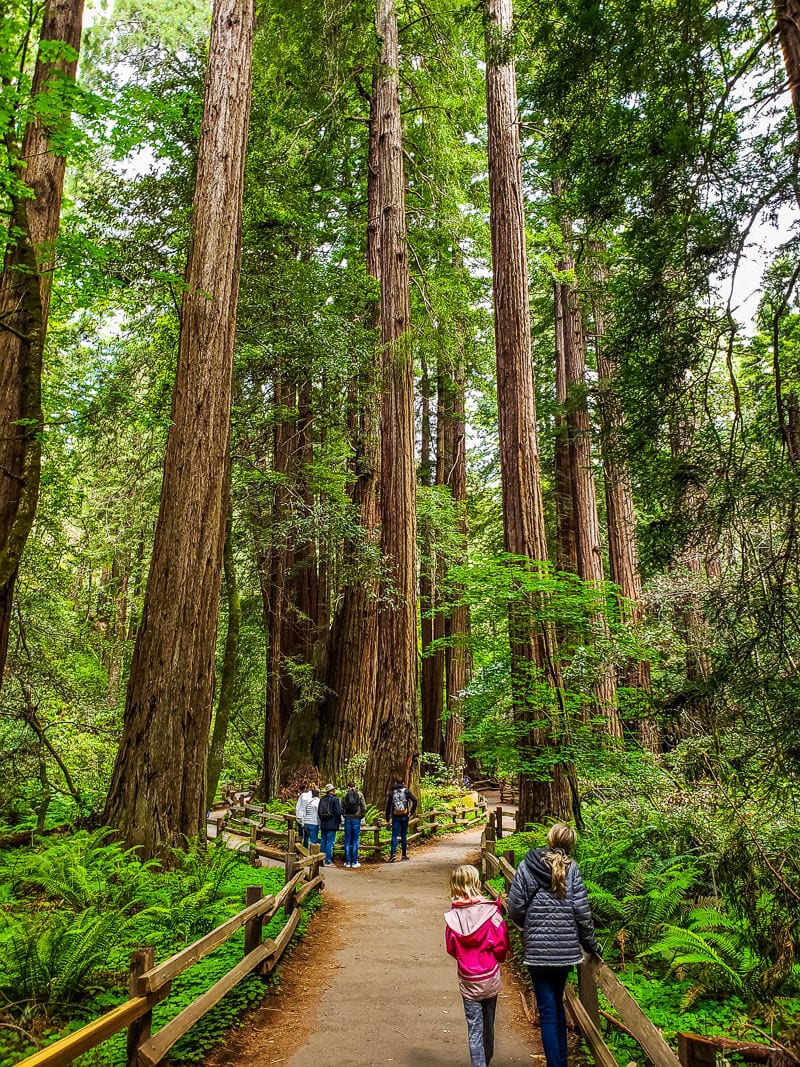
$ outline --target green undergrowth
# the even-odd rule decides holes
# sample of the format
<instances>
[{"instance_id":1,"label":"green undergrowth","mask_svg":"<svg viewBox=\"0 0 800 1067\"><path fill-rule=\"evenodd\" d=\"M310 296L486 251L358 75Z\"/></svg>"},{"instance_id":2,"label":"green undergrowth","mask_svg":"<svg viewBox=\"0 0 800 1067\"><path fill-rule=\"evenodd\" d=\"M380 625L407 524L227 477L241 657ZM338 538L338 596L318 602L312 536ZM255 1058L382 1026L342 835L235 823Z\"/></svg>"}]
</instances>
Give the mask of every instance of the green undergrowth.
<instances>
[{"instance_id":1,"label":"green undergrowth","mask_svg":"<svg viewBox=\"0 0 800 1067\"><path fill-rule=\"evenodd\" d=\"M586 883L604 956L649 1017L675 1048L678 1030L765 1043L769 1034L793 1049L800 1047L800 917L796 906L800 887L800 825L762 805L748 804L732 813L722 796L701 780L676 787L675 778L644 764L639 775L594 786L584 804L576 857ZM497 853L512 849L518 864L529 848L545 844L546 827L533 827L497 841ZM610 1027L606 1037L623 1064L642 1055L620 1031ZM504 890L503 879L493 879L492 886Z\"/></svg>"},{"instance_id":2,"label":"green undergrowth","mask_svg":"<svg viewBox=\"0 0 800 1067\"><path fill-rule=\"evenodd\" d=\"M176 853L168 870L155 862L144 864L99 833L78 833L43 847L0 851L0 998L0 1067L10 1067L23 1057L79 1028L127 999L127 974L132 949L151 944L159 963L241 910L248 885L261 885L266 896L280 891L285 876L281 868L251 868L235 853L223 847L202 848L195 843ZM247 1008L262 1000L266 981L251 975L226 995L170 1052L170 1063L200 1062ZM240 931L219 948L175 979L169 996L153 1010L155 1032L243 959L244 931ZM125 1031L75 1061L80 1067L116 1067L125 1063ZM313 911L322 904L317 894L305 902L293 943L304 935ZM264 929L264 937L275 937L286 920L282 911Z\"/></svg>"}]
</instances>

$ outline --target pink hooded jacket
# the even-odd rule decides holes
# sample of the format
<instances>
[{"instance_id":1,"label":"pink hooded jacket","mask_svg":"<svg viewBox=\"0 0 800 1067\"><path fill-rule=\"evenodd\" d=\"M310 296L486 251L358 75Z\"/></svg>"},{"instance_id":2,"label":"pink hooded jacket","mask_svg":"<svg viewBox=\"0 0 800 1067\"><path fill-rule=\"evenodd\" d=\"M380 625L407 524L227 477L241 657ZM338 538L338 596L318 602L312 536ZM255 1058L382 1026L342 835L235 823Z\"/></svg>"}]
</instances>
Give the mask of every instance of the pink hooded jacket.
<instances>
[{"instance_id":1,"label":"pink hooded jacket","mask_svg":"<svg viewBox=\"0 0 800 1067\"><path fill-rule=\"evenodd\" d=\"M450 911L445 914L445 942L447 952L456 959L458 967L459 986L463 996L473 999L484 999L498 994L500 987L499 963L505 959L509 949L508 930L498 905L494 902L481 898L469 900L454 900Z\"/></svg>"}]
</instances>

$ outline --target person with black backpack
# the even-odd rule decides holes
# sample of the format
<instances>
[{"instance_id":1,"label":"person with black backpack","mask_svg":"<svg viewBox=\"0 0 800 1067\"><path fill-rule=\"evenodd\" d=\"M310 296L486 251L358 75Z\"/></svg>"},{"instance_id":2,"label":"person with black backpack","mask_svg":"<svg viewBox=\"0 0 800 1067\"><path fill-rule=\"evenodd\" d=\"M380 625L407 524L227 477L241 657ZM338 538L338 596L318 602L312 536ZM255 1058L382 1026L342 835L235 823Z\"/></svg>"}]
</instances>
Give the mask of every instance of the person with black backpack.
<instances>
[{"instance_id":1,"label":"person with black backpack","mask_svg":"<svg viewBox=\"0 0 800 1067\"><path fill-rule=\"evenodd\" d=\"M339 800L335 793L335 786L329 782L325 787L325 796L321 798L317 812L321 834L321 847L325 857L325 866L333 865L333 852L336 835L341 823L341 808Z\"/></svg>"},{"instance_id":2,"label":"person with black backpack","mask_svg":"<svg viewBox=\"0 0 800 1067\"><path fill-rule=\"evenodd\" d=\"M361 821L366 816L366 803L363 794L356 787L354 781L348 781L348 789L341 802L341 808L344 819L344 828L345 868L357 868L361 866L358 860L358 855Z\"/></svg>"},{"instance_id":3,"label":"person with black backpack","mask_svg":"<svg viewBox=\"0 0 800 1067\"><path fill-rule=\"evenodd\" d=\"M407 788L402 780L397 778L388 794L385 813L387 822L391 819L392 830L389 862L395 862L397 849L398 839L401 845L402 860L408 860L407 849L407 837L409 820L416 810L417 806L417 800L413 793Z\"/></svg>"}]
</instances>

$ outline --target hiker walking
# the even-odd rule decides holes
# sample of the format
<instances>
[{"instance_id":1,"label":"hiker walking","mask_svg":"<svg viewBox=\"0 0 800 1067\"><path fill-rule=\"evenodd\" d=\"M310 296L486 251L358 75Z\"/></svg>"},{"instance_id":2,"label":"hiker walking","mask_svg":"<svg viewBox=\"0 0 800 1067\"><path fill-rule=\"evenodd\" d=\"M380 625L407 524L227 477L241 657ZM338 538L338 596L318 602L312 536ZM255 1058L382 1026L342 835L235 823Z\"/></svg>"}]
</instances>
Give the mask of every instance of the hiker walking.
<instances>
[{"instance_id":1,"label":"hiker walking","mask_svg":"<svg viewBox=\"0 0 800 1067\"><path fill-rule=\"evenodd\" d=\"M452 907L445 915L445 943L447 952L456 959L459 985L466 1015L471 1067L488 1067L494 1051L494 1030L497 1001L501 986L500 963L505 959L509 949L508 930L497 902L490 901L482 895L478 871L473 865L462 865L453 870L450 882Z\"/></svg>"},{"instance_id":2,"label":"hiker walking","mask_svg":"<svg viewBox=\"0 0 800 1067\"><path fill-rule=\"evenodd\" d=\"M354 781L348 781L348 789L341 802L341 809L344 820L344 838L345 860L344 867L349 868L359 868L358 855L361 825L362 820L366 814L366 804L365 799L361 791L357 789Z\"/></svg>"},{"instance_id":3,"label":"hiker walking","mask_svg":"<svg viewBox=\"0 0 800 1067\"><path fill-rule=\"evenodd\" d=\"M417 799L399 777L394 783L387 797L385 816L387 822L391 819L392 830L389 862L395 862L398 842L398 838L401 845L402 860L407 860L407 838L409 819L417 809Z\"/></svg>"},{"instance_id":4,"label":"hiker walking","mask_svg":"<svg viewBox=\"0 0 800 1067\"><path fill-rule=\"evenodd\" d=\"M325 796L320 799L318 810L319 823L321 834L321 848L325 855L325 866L333 865L333 852L336 835L341 823L341 808L339 800L335 793L335 786L329 782L325 787Z\"/></svg>"},{"instance_id":5,"label":"hiker walking","mask_svg":"<svg viewBox=\"0 0 800 1067\"><path fill-rule=\"evenodd\" d=\"M301 792L296 803L295 814L298 831L301 833L303 846L308 847L309 839L305 826L304 818L307 805L311 799L313 786L312 784L307 784Z\"/></svg>"},{"instance_id":6,"label":"hiker walking","mask_svg":"<svg viewBox=\"0 0 800 1067\"><path fill-rule=\"evenodd\" d=\"M320 796L318 788L312 788L310 798L304 809L303 822L303 843L306 848L311 844L319 844L319 823L318 810L320 802Z\"/></svg>"},{"instance_id":7,"label":"hiker walking","mask_svg":"<svg viewBox=\"0 0 800 1067\"><path fill-rule=\"evenodd\" d=\"M548 1067L567 1067L567 1028L563 997L567 977L573 965L580 963L585 952L597 956L602 955L595 934L586 888L577 865L570 855L577 840L575 831L563 822L552 826L547 836L547 847L530 849L518 867L508 893L507 910L509 918L521 929L525 963L529 969L539 1011L542 1042Z\"/></svg>"}]
</instances>

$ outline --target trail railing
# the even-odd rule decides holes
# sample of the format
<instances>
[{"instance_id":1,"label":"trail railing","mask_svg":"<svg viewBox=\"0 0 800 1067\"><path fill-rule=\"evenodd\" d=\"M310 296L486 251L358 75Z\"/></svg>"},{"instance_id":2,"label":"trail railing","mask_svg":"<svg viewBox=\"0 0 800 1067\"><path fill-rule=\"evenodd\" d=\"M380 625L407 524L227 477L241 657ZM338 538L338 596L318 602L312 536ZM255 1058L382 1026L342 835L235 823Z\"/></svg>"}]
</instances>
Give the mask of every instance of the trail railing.
<instances>
[{"instance_id":1,"label":"trail railing","mask_svg":"<svg viewBox=\"0 0 800 1067\"><path fill-rule=\"evenodd\" d=\"M264 898L262 886L248 886L244 909L195 942L156 966L153 947L140 949L133 953L129 981L129 1000L73 1033L23 1060L17 1067L65 1067L76 1058L127 1028L126 1067L157 1067L171 1047L229 991L251 973L267 975L274 969L292 938L301 917L300 906L310 894L325 887L320 867L325 857L317 851L305 858L289 857L286 869L286 882L279 893ZM245 932L243 959L220 979L153 1035L152 1030L152 1007L169 996L173 980L224 943L243 927ZM263 925L271 920L282 907L286 921L275 938L263 940Z\"/></svg>"},{"instance_id":2,"label":"trail railing","mask_svg":"<svg viewBox=\"0 0 800 1067\"><path fill-rule=\"evenodd\" d=\"M243 844L248 843L253 857L260 856L282 862L292 853L302 856L309 854L301 845L294 814L267 813L260 805L248 804L240 808L232 808L227 816L207 819L207 831L210 839L225 834L232 834L243 839ZM474 804L418 813L410 818L407 840L410 844L437 833L446 832L483 824L489 816L485 801L481 800ZM362 824L359 848L359 857L370 856L378 860L391 841L391 822L378 818L374 824ZM338 839L334 846L334 855L344 855L344 846Z\"/></svg>"},{"instance_id":3,"label":"trail railing","mask_svg":"<svg viewBox=\"0 0 800 1067\"><path fill-rule=\"evenodd\" d=\"M685 1033L679 1034L679 1047L677 1055L606 963L588 960L578 967L578 990L568 984L565 991L565 1001L572 1025L580 1031L600 1067L617 1067L616 1059L604 1040L601 1030L602 1020L626 1033L636 1041L653 1067L715 1067L719 1054L736 1052L745 1059L767 1063L772 1067L787 1067L800 1064L800 1060L789 1050L777 1044L768 1046ZM498 825L502 828L502 814L499 808L497 813L492 813L482 838L481 851L481 880L488 894L499 901L505 911L506 893L488 884L488 880L502 875L507 890L515 874L515 856L512 849L497 855ZM598 990L602 993L616 1015L600 1008Z\"/></svg>"}]
</instances>

